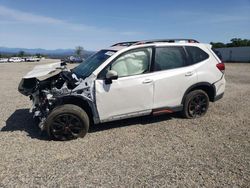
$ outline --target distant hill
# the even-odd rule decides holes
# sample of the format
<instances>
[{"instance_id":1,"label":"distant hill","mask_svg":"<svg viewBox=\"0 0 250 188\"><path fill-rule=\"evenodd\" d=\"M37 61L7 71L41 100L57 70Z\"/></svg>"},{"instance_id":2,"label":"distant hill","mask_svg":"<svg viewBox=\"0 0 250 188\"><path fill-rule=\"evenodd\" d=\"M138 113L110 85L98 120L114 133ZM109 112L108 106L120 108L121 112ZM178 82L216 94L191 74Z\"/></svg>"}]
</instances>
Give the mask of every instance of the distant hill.
<instances>
[{"instance_id":1,"label":"distant hill","mask_svg":"<svg viewBox=\"0 0 250 188\"><path fill-rule=\"evenodd\" d=\"M31 55L40 54L45 55L52 58L62 58L67 56L74 55L75 51L74 49L61 49L49 50L38 48L31 49L23 48L16 48L0 47L0 54L3 55L14 55L20 52L20 51L24 51L26 53L24 54ZM84 51L84 57L87 57L95 52L92 51Z\"/></svg>"}]
</instances>

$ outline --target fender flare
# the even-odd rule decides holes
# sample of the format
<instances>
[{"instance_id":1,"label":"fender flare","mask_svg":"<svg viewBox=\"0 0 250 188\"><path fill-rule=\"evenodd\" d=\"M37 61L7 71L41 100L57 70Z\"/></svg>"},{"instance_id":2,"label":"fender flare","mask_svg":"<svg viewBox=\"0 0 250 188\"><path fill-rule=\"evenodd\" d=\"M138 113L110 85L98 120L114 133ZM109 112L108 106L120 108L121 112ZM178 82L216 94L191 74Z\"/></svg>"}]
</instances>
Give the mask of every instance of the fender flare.
<instances>
[{"instance_id":1,"label":"fender flare","mask_svg":"<svg viewBox=\"0 0 250 188\"><path fill-rule=\"evenodd\" d=\"M185 92L182 98L181 104L184 104L184 101L188 93L192 91L197 88L197 89L204 86L207 87L212 88L212 93L208 94L211 101L215 101L214 100L216 93L216 89L214 85L207 82L200 82L198 83L197 83L193 85L190 86Z\"/></svg>"},{"instance_id":2,"label":"fender flare","mask_svg":"<svg viewBox=\"0 0 250 188\"><path fill-rule=\"evenodd\" d=\"M96 106L92 101L87 98L84 97L80 95L64 95L66 96L61 96L56 99L58 105L67 104L74 104L80 107L85 110L86 110L87 114L92 116L92 118L90 117L94 122L95 124L99 123L99 115Z\"/></svg>"}]
</instances>

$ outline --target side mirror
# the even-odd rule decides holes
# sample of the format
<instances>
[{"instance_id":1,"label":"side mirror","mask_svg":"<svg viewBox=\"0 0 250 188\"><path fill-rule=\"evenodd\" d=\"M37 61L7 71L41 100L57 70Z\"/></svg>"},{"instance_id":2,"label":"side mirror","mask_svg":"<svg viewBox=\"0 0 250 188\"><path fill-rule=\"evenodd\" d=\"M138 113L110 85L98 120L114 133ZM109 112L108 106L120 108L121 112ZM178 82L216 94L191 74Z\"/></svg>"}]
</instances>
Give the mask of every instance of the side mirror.
<instances>
[{"instance_id":1,"label":"side mirror","mask_svg":"<svg viewBox=\"0 0 250 188\"><path fill-rule=\"evenodd\" d=\"M114 80L118 79L118 73L117 72L113 70L109 70L106 75L105 82L105 84L111 84L112 82L112 80Z\"/></svg>"}]
</instances>

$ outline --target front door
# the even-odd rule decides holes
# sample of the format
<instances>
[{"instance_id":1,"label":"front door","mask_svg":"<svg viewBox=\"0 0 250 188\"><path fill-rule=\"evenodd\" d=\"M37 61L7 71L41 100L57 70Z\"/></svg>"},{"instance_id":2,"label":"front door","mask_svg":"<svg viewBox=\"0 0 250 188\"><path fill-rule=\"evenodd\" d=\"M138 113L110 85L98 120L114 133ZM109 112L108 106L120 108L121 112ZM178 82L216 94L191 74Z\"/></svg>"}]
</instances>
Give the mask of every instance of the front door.
<instances>
[{"instance_id":1,"label":"front door","mask_svg":"<svg viewBox=\"0 0 250 188\"><path fill-rule=\"evenodd\" d=\"M114 61L105 69L99 74L104 74L109 70L115 70L118 74L118 80L113 80L111 84L105 84L105 78L99 78L95 81L96 97L96 102L99 115L101 121L106 121L146 114L150 113L153 106L153 81L150 77L151 74L149 72L151 62L152 50L151 48L141 48L143 49L138 49L127 52L121 55Z\"/></svg>"}]
</instances>

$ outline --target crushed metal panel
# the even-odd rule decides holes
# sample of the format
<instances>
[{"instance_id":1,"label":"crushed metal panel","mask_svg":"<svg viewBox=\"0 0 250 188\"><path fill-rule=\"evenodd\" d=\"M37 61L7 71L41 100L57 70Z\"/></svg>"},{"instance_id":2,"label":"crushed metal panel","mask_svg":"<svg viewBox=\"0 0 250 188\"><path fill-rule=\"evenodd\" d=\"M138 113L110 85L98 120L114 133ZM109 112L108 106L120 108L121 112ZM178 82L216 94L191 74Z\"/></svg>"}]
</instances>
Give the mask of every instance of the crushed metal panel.
<instances>
[{"instance_id":1,"label":"crushed metal panel","mask_svg":"<svg viewBox=\"0 0 250 188\"><path fill-rule=\"evenodd\" d=\"M32 70L26 74L23 78L27 79L28 78L32 78L44 76L49 74L52 73L57 70L57 69L62 67L61 64L61 62L56 62L58 63L54 63L45 65L38 65L33 68L33 70Z\"/></svg>"}]
</instances>

